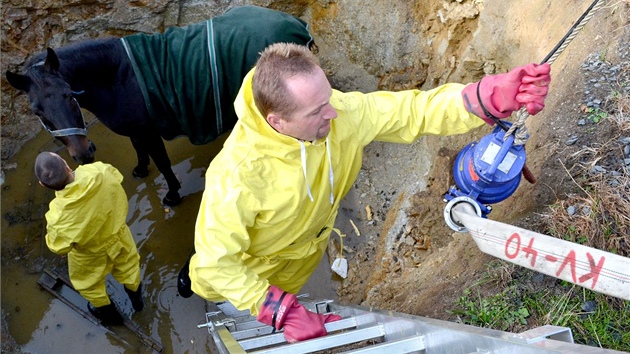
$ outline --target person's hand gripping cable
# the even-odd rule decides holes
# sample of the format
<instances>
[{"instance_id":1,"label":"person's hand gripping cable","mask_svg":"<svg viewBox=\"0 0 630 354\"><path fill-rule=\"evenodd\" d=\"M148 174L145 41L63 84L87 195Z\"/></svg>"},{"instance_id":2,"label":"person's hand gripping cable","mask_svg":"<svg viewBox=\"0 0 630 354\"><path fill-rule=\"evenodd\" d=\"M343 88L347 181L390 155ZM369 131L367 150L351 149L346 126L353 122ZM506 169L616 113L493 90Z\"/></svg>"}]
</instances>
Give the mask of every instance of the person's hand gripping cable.
<instances>
[{"instance_id":1,"label":"person's hand gripping cable","mask_svg":"<svg viewBox=\"0 0 630 354\"><path fill-rule=\"evenodd\" d=\"M530 116L540 112L544 107L544 101L547 95L550 81L550 65L530 63L513 69L507 73L487 76L478 82L467 85L463 90L462 94L467 111L476 115L492 126L497 120L510 116L513 112L525 107Z\"/></svg>"}]
</instances>

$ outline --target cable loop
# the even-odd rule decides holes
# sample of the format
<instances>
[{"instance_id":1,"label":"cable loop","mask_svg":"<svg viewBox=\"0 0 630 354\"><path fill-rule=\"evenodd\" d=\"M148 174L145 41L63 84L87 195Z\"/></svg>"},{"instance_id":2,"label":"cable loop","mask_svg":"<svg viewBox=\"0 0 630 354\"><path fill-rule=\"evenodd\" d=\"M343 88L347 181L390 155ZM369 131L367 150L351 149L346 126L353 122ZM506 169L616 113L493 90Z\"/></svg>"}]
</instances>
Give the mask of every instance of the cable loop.
<instances>
[{"instance_id":1,"label":"cable loop","mask_svg":"<svg viewBox=\"0 0 630 354\"><path fill-rule=\"evenodd\" d=\"M529 133L525 124L526 120L529 116L529 114L523 106L516 114L516 120L509 128L506 132L504 136L505 141L511 134L514 134L514 141L513 145L525 145L529 137Z\"/></svg>"}]
</instances>

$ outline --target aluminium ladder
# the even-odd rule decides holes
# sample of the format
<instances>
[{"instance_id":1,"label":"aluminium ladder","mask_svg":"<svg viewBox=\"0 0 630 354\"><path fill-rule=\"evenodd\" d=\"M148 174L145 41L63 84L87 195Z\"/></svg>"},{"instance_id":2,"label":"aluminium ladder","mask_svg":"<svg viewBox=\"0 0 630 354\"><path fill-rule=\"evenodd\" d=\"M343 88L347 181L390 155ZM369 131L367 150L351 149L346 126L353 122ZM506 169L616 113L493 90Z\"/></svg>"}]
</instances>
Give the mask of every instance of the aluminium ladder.
<instances>
[{"instance_id":1,"label":"aluminium ladder","mask_svg":"<svg viewBox=\"0 0 630 354\"><path fill-rule=\"evenodd\" d=\"M207 327L216 347L210 352L223 354L254 353L285 353L289 354L306 353L386 353L390 354L407 353L481 354L492 353L544 354L549 353L622 353L617 351L597 348L573 343L571 328L546 325L517 334L434 319L352 305L348 306L337 305L331 300L320 300L311 298L306 294L298 296L301 304L311 311L324 314L332 312L342 316L342 320L326 324L327 336L290 344L285 341L282 331L272 332L272 327L259 322L246 311L239 311L227 302L217 304L209 303L210 312L206 313L207 323L198 325L199 328Z\"/></svg>"}]
</instances>

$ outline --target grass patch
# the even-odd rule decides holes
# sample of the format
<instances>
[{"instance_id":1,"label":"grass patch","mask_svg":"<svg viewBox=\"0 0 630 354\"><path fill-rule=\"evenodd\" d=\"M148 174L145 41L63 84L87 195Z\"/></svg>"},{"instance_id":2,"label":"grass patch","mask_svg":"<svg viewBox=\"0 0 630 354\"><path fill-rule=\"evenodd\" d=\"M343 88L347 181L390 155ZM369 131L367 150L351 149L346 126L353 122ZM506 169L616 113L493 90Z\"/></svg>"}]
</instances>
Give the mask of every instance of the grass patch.
<instances>
[{"instance_id":1,"label":"grass patch","mask_svg":"<svg viewBox=\"0 0 630 354\"><path fill-rule=\"evenodd\" d=\"M630 302L598 293L585 288L522 268L517 268L512 274L513 278L501 287L487 287L488 283L496 279L496 269L489 269L485 274L483 280L466 289L456 303L456 308L448 312L457 316L460 323L515 333L519 333L529 329L546 325L551 325L571 328L575 343L603 348L630 352ZM492 267L512 267L509 263L497 259ZM499 289L498 293L488 294L486 288Z\"/></svg>"},{"instance_id":2,"label":"grass patch","mask_svg":"<svg viewBox=\"0 0 630 354\"><path fill-rule=\"evenodd\" d=\"M615 350L630 351L630 302L600 294L584 288L578 287L572 284L563 285L565 292L561 294L551 294L547 293L533 294L527 300L533 312L532 317L544 320L544 324L568 327L572 329L575 342L587 345Z\"/></svg>"},{"instance_id":3,"label":"grass patch","mask_svg":"<svg viewBox=\"0 0 630 354\"><path fill-rule=\"evenodd\" d=\"M449 312L458 316L460 322L471 325L513 332L515 328L519 328L528 324L527 319L530 315L527 305L519 295L517 287L509 286L503 289L500 293L492 295L483 295L479 285L476 285L471 288L466 289L463 296L458 299L456 303L459 307Z\"/></svg>"},{"instance_id":4,"label":"grass patch","mask_svg":"<svg viewBox=\"0 0 630 354\"><path fill-rule=\"evenodd\" d=\"M558 238L621 255L630 258L630 178L622 175L614 179L615 183L609 183L605 180L589 181L585 189L586 196L572 196L553 205L548 213L542 215L548 226L547 233ZM574 214L568 213L569 208L573 208Z\"/></svg>"}]
</instances>

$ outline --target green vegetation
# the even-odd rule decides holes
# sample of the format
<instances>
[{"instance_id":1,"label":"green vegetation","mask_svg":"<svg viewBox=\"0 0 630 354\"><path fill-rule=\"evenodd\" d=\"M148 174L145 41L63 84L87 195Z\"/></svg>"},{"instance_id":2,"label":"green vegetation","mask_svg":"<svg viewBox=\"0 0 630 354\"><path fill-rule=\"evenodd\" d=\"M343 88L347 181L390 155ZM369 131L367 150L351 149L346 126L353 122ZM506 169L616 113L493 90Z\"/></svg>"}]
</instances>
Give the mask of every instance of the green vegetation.
<instances>
[{"instance_id":1,"label":"green vegetation","mask_svg":"<svg viewBox=\"0 0 630 354\"><path fill-rule=\"evenodd\" d=\"M605 119L608 115L608 113L603 110L599 108L594 108L588 107L590 108L586 108L585 112L588 113L587 120L591 121L596 124Z\"/></svg>"},{"instance_id":2,"label":"green vegetation","mask_svg":"<svg viewBox=\"0 0 630 354\"><path fill-rule=\"evenodd\" d=\"M630 351L630 302L606 296L571 284L562 286L567 290L565 294L548 296L544 293L532 298L531 303L534 312L534 316L545 319L549 324L572 328L574 339L577 343L618 350Z\"/></svg>"},{"instance_id":3,"label":"green vegetation","mask_svg":"<svg viewBox=\"0 0 630 354\"><path fill-rule=\"evenodd\" d=\"M530 314L525 304L520 299L514 302L515 296L514 288L507 288L502 292L493 296L482 298L479 291L473 297L471 289L466 289L463 296L458 299L457 304L461 309L450 312L457 315L467 324L507 331L517 324L526 325Z\"/></svg>"},{"instance_id":4,"label":"green vegetation","mask_svg":"<svg viewBox=\"0 0 630 354\"><path fill-rule=\"evenodd\" d=\"M482 295L485 285L492 280L494 270L490 269L485 275L485 280L474 285L464 291L464 295L457 300L457 308L451 311L462 323L516 333L522 332L528 329L545 325L553 325L571 328L575 343L604 348L630 352L630 302L603 295L570 283L547 277L537 283L532 282L525 286L522 280L534 277L538 273L524 269L515 269L512 275L516 277L503 285L499 293ZM497 260L493 266L510 267L507 262Z\"/></svg>"}]
</instances>

